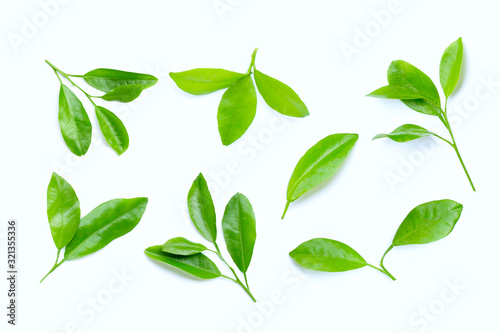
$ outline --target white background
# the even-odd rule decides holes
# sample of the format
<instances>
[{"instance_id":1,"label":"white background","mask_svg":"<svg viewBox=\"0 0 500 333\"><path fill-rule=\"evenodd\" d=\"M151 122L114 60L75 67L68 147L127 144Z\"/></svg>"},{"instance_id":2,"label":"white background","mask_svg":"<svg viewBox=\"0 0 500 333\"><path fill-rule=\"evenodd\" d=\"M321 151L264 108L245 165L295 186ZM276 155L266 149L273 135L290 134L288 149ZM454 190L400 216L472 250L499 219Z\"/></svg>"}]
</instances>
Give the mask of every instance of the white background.
<instances>
[{"instance_id":1,"label":"white background","mask_svg":"<svg viewBox=\"0 0 500 333\"><path fill-rule=\"evenodd\" d=\"M498 4L490 0L463 1L401 0L382 28L373 15L390 7L390 0L336 1L195 0L189 1L69 1L56 7L48 20L39 1L2 1L0 13L2 50L0 64L2 100L0 126L1 172L0 195L1 243L4 250L7 218L19 219L19 290L18 327L9 327L8 332L247 332L498 332L499 293L498 280L498 205L499 103L500 86L486 87L484 81L500 82ZM256 212L258 237L248 276L252 291L260 301L256 306L238 286L224 279L200 281L148 260L142 250L176 236L203 241L186 216L186 194L198 172L204 173L212 188L219 221L228 199L238 191L248 196ZM57 122L58 81L44 59L74 75L99 67L151 73L161 80L130 105L101 103L122 117L130 136L130 149L120 158L104 144L89 103L80 95L95 126L91 150L82 158L73 157L63 142ZM399 144L386 140L370 141L375 134L390 131L403 123L415 123L437 132L443 127L436 118L411 111L399 102L363 97L369 92L386 84L386 70L391 60L402 59L416 65L439 84L439 60L445 48L460 36L464 39L465 55L462 84L450 100L449 112L460 149L478 190L473 193L451 147L431 139ZM201 67L215 67L246 72L254 47L259 47L256 68L290 85L306 103L312 115L304 119L286 118L272 111L259 96L257 116L246 134L229 148L221 145L215 116L222 92L196 98L177 89L167 73ZM149 196L147 211L135 230L92 256L64 264L42 284L37 283L52 265L56 254L46 216L46 190L52 171L56 171L71 183L80 199L83 215L106 200L121 197ZM446 197L464 204L464 212L452 235L434 244L396 248L386 259L386 267L399 279L395 282L369 267L346 273L324 273L301 270L288 256L288 252L312 237L329 237L349 244L373 264L377 264L405 215L417 204ZM287 183L296 162L310 146L331 133L359 133L360 139L346 163L334 179L292 204L285 220L281 221ZM2 328L5 324L6 282L1 283ZM348 43L358 50L348 58L340 49ZM113 277L124 272L133 279L121 285ZM272 293L282 293L280 304L271 304ZM356 40L364 29L371 29L367 40ZM107 303L92 311L92 298ZM456 283L464 288L454 292L447 285ZM217 11L215 5L226 4L231 10ZM34 31L24 27L32 22L39 26ZM20 46L12 42L13 38L25 38ZM121 291L110 294L109 283ZM221 236L218 242L229 259ZM418 311L429 311L427 320ZM391 184L387 177L401 177Z\"/></svg>"}]
</instances>

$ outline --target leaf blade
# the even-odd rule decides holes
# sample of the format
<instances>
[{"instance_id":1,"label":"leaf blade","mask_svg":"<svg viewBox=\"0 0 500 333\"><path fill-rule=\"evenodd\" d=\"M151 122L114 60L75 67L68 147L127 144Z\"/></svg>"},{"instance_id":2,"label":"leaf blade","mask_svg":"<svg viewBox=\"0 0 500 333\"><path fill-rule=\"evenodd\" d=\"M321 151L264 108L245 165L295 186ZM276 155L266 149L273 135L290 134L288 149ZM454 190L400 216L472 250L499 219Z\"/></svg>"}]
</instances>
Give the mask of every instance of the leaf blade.
<instances>
[{"instance_id":1,"label":"leaf blade","mask_svg":"<svg viewBox=\"0 0 500 333\"><path fill-rule=\"evenodd\" d=\"M401 142L399 143L407 142L421 138L429 136L435 136L435 134L429 131L424 128L417 125L411 124L406 124L400 126L388 134L379 134L375 136L372 140L383 138L388 138L396 142Z\"/></svg>"},{"instance_id":2,"label":"leaf blade","mask_svg":"<svg viewBox=\"0 0 500 333\"><path fill-rule=\"evenodd\" d=\"M197 95L205 95L228 87L236 81L247 75L222 69L206 68L199 68L181 72L172 72L169 74L172 79L180 89L190 94Z\"/></svg>"},{"instance_id":3,"label":"leaf blade","mask_svg":"<svg viewBox=\"0 0 500 333\"><path fill-rule=\"evenodd\" d=\"M204 238L211 242L215 242L217 237L216 220L216 213L212 198L206 180L201 172L193 182L188 194L188 209L191 219L198 230Z\"/></svg>"},{"instance_id":4,"label":"leaf blade","mask_svg":"<svg viewBox=\"0 0 500 333\"><path fill-rule=\"evenodd\" d=\"M90 71L83 75L83 79L91 86L106 93L119 86L132 85L140 85L146 89L155 85L158 81L158 79L152 75L118 70L103 68L100 68Z\"/></svg>"},{"instance_id":5,"label":"leaf blade","mask_svg":"<svg viewBox=\"0 0 500 333\"><path fill-rule=\"evenodd\" d=\"M453 92L458 82L460 76L461 68L463 57L463 45L462 38L458 38L458 39L448 46L444 52L440 64L440 81L443 91L447 99Z\"/></svg>"},{"instance_id":6,"label":"leaf blade","mask_svg":"<svg viewBox=\"0 0 500 333\"><path fill-rule=\"evenodd\" d=\"M107 101L116 101L124 103L128 103L138 98L144 89L144 86L137 84L132 84L126 85L116 87L112 89L102 96L100 98Z\"/></svg>"},{"instance_id":7,"label":"leaf blade","mask_svg":"<svg viewBox=\"0 0 500 333\"><path fill-rule=\"evenodd\" d=\"M367 95L369 97L381 98L390 99L421 99L424 97L416 91L407 88L403 86L395 85L389 85L380 88L374 91Z\"/></svg>"},{"instance_id":8,"label":"leaf blade","mask_svg":"<svg viewBox=\"0 0 500 333\"><path fill-rule=\"evenodd\" d=\"M208 249L202 244L192 242L182 237L177 237L171 239L164 243L162 247L162 251L170 254L187 256L197 254Z\"/></svg>"},{"instance_id":9,"label":"leaf blade","mask_svg":"<svg viewBox=\"0 0 500 333\"><path fill-rule=\"evenodd\" d=\"M100 106L96 106L96 115L102 133L107 142L112 149L119 155L123 154L127 150L129 146L129 138L128 133L122 121L113 113L107 109Z\"/></svg>"}]
</instances>

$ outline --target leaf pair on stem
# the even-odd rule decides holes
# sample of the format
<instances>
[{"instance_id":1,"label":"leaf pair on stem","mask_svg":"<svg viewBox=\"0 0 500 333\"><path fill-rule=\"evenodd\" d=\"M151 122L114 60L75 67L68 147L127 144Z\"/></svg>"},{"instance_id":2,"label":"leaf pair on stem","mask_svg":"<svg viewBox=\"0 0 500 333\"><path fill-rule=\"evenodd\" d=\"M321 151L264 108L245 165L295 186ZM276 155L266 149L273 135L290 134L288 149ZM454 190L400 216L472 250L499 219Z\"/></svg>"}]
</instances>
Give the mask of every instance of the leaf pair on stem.
<instances>
[{"instance_id":1,"label":"leaf pair on stem","mask_svg":"<svg viewBox=\"0 0 500 333\"><path fill-rule=\"evenodd\" d=\"M223 234L228 252L239 270L243 275L243 281L238 276L234 270L223 257L216 241L217 236L216 215L212 198L205 179L201 172L193 183L188 195L188 208L191 219L198 230L205 239L213 245L214 249L209 249L205 245L193 242L181 237L172 238L162 245L153 246L146 249L145 254L155 260L165 263L202 279L211 279L221 277L231 280L241 286L252 299L256 301L250 290L246 274L252 258L256 237L256 223L253 209L248 199L241 193L235 194L227 204L222 221ZM231 272L234 278L221 273L217 265L201 252L212 252L224 263Z\"/></svg>"}]
</instances>

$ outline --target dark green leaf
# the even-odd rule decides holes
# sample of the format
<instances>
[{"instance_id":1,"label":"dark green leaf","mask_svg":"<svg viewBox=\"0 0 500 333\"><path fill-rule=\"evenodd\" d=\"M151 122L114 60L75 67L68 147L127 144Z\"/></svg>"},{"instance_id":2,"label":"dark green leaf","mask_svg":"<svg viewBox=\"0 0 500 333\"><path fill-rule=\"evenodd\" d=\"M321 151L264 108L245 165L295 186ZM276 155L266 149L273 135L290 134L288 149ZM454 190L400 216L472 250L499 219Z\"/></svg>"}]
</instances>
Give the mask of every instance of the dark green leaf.
<instances>
[{"instance_id":1,"label":"dark green leaf","mask_svg":"<svg viewBox=\"0 0 500 333\"><path fill-rule=\"evenodd\" d=\"M231 144L243 135L250 125L255 117L257 102L256 94L254 85L250 75L246 76L238 80L231 85L224 94L219 105L217 118L219 131L222 142L226 146Z\"/></svg>"},{"instance_id":2,"label":"dark green leaf","mask_svg":"<svg viewBox=\"0 0 500 333\"><path fill-rule=\"evenodd\" d=\"M162 251L168 253L178 255L182 255L184 256L197 254L208 249L202 244L192 242L182 237L177 237L169 240L162 246Z\"/></svg>"},{"instance_id":3,"label":"dark green leaf","mask_svg":"<svg viewBox=\"0 0 500 333\"><path fill-rule=\"evenodd\" d=\"M121 86L114 88L101 97L103 99L107 101L116 101L126 103L130 102L134 100L139 97L144 88L144 86L137 84L127 85Z\"/></svg>"},{"instance_id":4,"label":"dark green leaf","mask_svg":"<svg viewBox=\"0 0 500 333\"><path fill-rule=\"evenodd\" d=\"M122 122L115 114L103 107L96 106L96 114L100 128L106 140L110 146L112 148L120 155L124 153L127 149L129 145L129 137L126 128Z\"/></svg>"},{"instance_id":5,"label":"dark green leaf","mask_svg":"<svg viewBox=\"0 0 500 333\"><path fill-rule=\"evenodd\" d=\"M283 83L255 69L254 76L256 84L260 93L266 102L271 108L284 115L295 117L304 117L309 115L309 112L306 106L300 98L290 87Z\"/></svg>"},{"instance_id":6,"label":"dark green leaf","mask_svg":"<svg viewBox=\"0 0 500 333\"><path fill-rule=\"evenodd\" d=\"M192 220L196 227L205 239L211 242L215 241L217 236L216 223L216 214L212 198L205 179L201 173L200 173L194 181L188 195L188 209Z\"/></svg>"},{"instance_id":7,"label":"dark green leaf","mask_svg":"<svg viewBox=\"0 0 500 333\"><path fill-rule=\"evenodd\" d=\"M162 251L162 245L149 247L145 250L145 254L152 259L173 266L197 277L204 279L212 279L222 276L216 265L207 257L201 253L190 256L182 256L166 253Z\"/></svg>"},{"instance_id":8,"label":"dark green leaf","mask_svg":"<svg viewBox=\"0 0 500 333\"><path fill-rule=\"evenodd\" d=\"M389 85L378 89L367 95L367 96L372 97L390 99L422 99L423 97L417 92L411 89L401 86L393 85Z\"/></svg>"},{"instance_id":9,"label":"dark green leaf","mask_svg":"<svg viewBox=\"0 0 500 333\"><path fill-rule=\"evenodd\" d=\"M226 206L222 222L223 233L227 248L234 262L241 272L245 273L250 265L256 238L256 224L254 212L250 202L243 194L237 192L230 200Z\"/></svg>"},{"instance_id":10,"label":"dark green leaf","mask_svg":"<svg viewBox=\"0 0 500 333\"><path fill-rule=\"evenodd\" d=\"M416 207L409 213L400 226L393 240L393 245L397 246L413 244L424 244L437 241L447 236L452 231L460 216L463 208L463 205L451 200L439 200L422 204Z\"/></svg>"},{"instance_id":11,"label":"dark green leaf","mask_svg":"<svg viewBox=\"0 0 500 333\"><path fill-rule=\"evenodd\" d=\"M374 137L373 140L381 138L388 138L394 141L399 142L408 142L417 139L429 136L435 135L435 134L419 126L411 124L406 124L397 128L389 134L379 134Z\"/></svg>"},{"instance_id":12,"label":"dark green leaf","mask_svg":"<svg viewBox=\"0 0 500 333\"><path fill-rule=\"evenodd\" d=\"M61 87L59 97L59 115L58 115L61 132L65 142L69 149L77 156L83 156L87 152L91 142L91 138L92 126L89 118L81 102L77 97L66 85L62 84Z\"/></svg>"},{"instance_id":13,"label":"dark green leaf","mask_svg":"<svg viewBox=\"0 0 500 333\"><path fill-rule=\"evenodd\" d=\"M51 233L55 244L58 249L64 248L71 240L74 236L78 228L80 221L80 204L73 188L66 180L55 173L53 173L47 189L47 214L51 230Z\"/></svg>"},{"instance_id":14,"label":"dark green leaf","mask_svg":"<svg viewBox=\"0 0 500 333\"><path fill-rule=\"evenodd\" d=\"M228 87L233 83L247 74L243 74L222 69L202 68L181 72L176 72L178 73L171 72L170 75L179 88L188 93L195 95L202 95L211 93Z\"/></svg>"},{"instance_id":15,"label":"dark green leaf","mask_svg":"<svg viewBox=\"0 0 500 333\"><path fill-rule=\"evenodd\" d=\"M444 92L445 96L448 97L452 94L458 82L460 75L461 68L463 55L463 47L462 38L459 38L449 46L445 51L442 57L440 65L440 82Z\"/></svg>"},{"instance_id":16,"label":"dark green leaf","mask_svg":"<svg viewBox=\"0 0 500 333\"><path fill-rule=\"evenodd\" d=\"M81 220L79 228L71 242L66 246L65 253L65 260L71 260L80 258L100 250L112 241L130 232L139 223L146 208L148 200L147 198L133 198L131 199L116 199L105 202L94 209Z\"/></svg>"},{"instance_id":17,"label":"dark green leaf","mask_svg":"<svg viewBox=\"0 0 500 333\"><path fill-rule=\"evenodd\" d=\"M111 69L99 68L101 69L96 69L84 74L83 78L89 85L103 92L108 92L117 87L128 85L139 85L143 86L143 89L149 88L157 83L158 79L152 75L129 72Z\"/></svg>"},{"instance_id":18,"label":"dark green leaf","mask_svg":"<svg viewBox=\"0 0 500 333\"><path fill-rule=\"evenodd\" d=\"M317 238L305 242L300 245L289 254L298 264L306 268L319 271L332 272L340 272L352 270L365 267L367 264L364 258L357 253L354 249L343 243L334 240L322 238Z\"/></svg>"}]
</instances>

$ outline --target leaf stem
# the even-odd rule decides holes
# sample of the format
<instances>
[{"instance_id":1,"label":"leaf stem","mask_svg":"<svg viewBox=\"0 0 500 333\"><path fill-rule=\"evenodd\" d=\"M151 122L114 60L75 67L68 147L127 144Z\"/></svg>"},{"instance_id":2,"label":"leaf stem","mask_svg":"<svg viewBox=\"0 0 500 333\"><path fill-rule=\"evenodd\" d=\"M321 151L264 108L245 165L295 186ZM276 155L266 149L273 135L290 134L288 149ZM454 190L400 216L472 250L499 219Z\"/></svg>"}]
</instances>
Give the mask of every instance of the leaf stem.
<instances>
[{"instance_id":1,"label":"leaf stem","mask_svg":"<svg viewBox=\"0 0 500 333\"><path fill-rule=\"evenodd\" d=\"M60 248L57 253L57 257L54 265L48 273L44 276L40 282L41 283L45 280L48 275L49 275L64 262L65 262L65 259L62 259L61 262L58 263L59 257L61 250Z\"/></svg>"},{"instance_id":2,"label":"leaf stem","mask_svg":"<svg viewBox=\"0 0 500 333\"><path fill-rule=\"evenodd\" d=\"M255 48L253 52L251 57L251 61L250 65L246 74L248 75L251 74L252 66L255 70L256 69L255 65L255 61L256 55L258 51L258 48Z\"/></svg>"},{"instance_id":3,"label":"leaf stem","mask_svg":"<svg viewBox=\"0 0 500 333\"><path fill-rule=\"evenodd\" d=\"M283 220L288 209L291 202L289 201L287 201L283 214L281 218Z\"/></svg>"},{"instance_id":4,"label":"leaf stem","mask_svg":"<svg viewBox=\"0 0 500 333\"><path fill-rule=\"evenodd\" d=\"M396 278L389 272L385 269L381 269L373 265L369 264L366 265L370 267L371 267L381 272L386 275L394 281L396 281Z\"/></svg>"}]
</instances>

